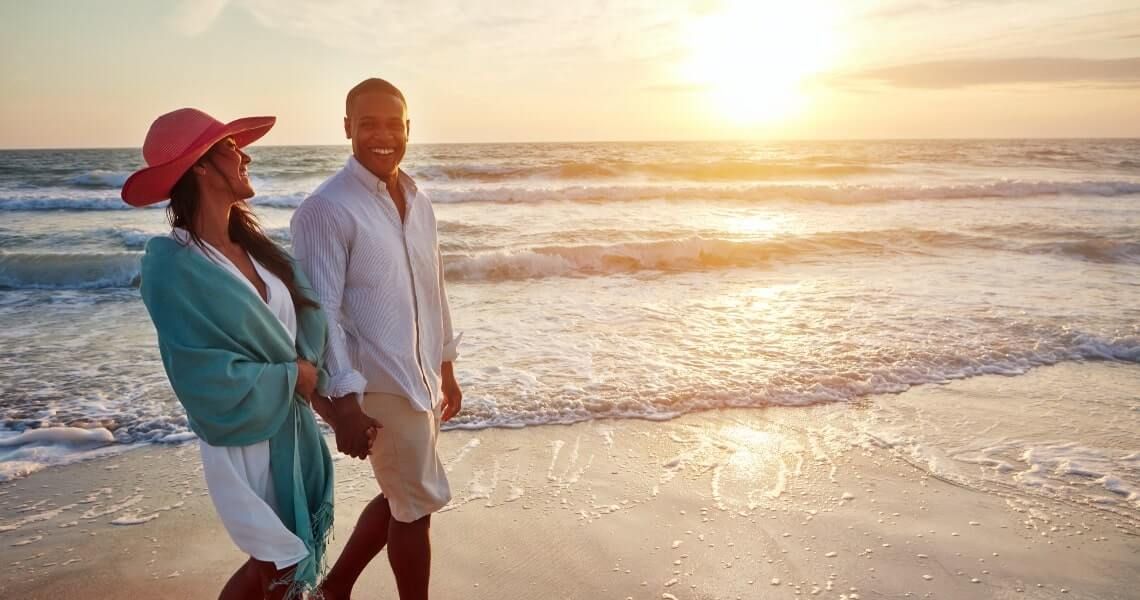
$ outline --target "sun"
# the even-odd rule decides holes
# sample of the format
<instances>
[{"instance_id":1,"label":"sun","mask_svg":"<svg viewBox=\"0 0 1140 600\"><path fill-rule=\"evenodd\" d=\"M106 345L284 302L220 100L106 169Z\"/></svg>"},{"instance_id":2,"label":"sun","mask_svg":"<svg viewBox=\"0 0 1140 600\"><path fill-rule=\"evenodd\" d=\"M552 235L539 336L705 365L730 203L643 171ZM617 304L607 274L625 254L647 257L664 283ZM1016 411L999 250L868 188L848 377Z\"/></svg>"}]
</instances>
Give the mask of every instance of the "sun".
<instances>
[{"instance_id":1,"label":"sun","mask_svg":"<svg viewBox=\"0 0 1140 600\"><path fill-rule=\"evenodd\" d=\"M837 28L838 8L823 0L798 0L794 2L765 0L724 0L716 10L691 22L684 33L688 54L681 66L681 78L704 93L718 116L740 124L768 123L795 115L805 107L807 100L802 88L808 78L832 66L839 48Z\"/></svg>"}]
</instances>

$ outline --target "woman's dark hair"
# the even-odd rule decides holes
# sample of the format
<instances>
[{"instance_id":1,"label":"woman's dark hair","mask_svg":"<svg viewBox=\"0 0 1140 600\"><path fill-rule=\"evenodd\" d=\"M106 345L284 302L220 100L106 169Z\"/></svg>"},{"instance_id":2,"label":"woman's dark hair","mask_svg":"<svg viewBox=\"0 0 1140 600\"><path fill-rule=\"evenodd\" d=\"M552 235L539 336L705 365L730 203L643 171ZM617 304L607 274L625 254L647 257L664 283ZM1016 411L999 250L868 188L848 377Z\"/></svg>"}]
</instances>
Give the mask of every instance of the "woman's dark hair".
<instances>
[{"instance_id":1,"label":"woman's dark hair","mask_svg":"<svg viewBox=\"0 0 1140 600\"><path fill-rule=\"evenodd\" d=\"M266 236L255 216L246 204L238 203L231 208L228 229L229 238L236 242L256 260L284 282L291 296L295 309L310 308L319 308L318 304L298 292L291 261L285 252ZM191 168L186 172L172 188L169 203L166 210L169 223L173 227L185 229L189 234L193 242L204 249L204 244L194 226L199 207L200 188Z\"/></svg>"}]
</instances>

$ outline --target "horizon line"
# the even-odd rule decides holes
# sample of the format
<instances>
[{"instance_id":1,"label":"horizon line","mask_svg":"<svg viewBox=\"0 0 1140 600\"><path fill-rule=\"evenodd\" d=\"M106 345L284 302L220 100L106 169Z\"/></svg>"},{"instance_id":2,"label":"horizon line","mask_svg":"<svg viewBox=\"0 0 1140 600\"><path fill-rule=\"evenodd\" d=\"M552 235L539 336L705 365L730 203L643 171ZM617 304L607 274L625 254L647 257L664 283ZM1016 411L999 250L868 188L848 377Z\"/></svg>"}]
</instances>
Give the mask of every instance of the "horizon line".
<instances>
[{"instance_id":1,"label":"horizon line","mask_svg":"<svg viewBox=\"0 0 1140 600\"><path fill-rule=\"evenodd\" d=\"M579 140L567 141L477 141L409 142L407 146L484 145L553 145L628 144L760 143L806 143L847 142L899 142L994 141L1051 141L1140 140L1140 135L1124 135L1120 136L1052 136L996 137L975 136L951 137L812 138L768 138L760 139L738 138L708 139ZM71 147L49 146L14 146L0 148L0 152L17 151L119 150L141 150L141 146L79 146ZM292 144L257 144L263 148L302 147L351 147L351 143L332 144L310 143Z\"/></svg>"}]
</instances>

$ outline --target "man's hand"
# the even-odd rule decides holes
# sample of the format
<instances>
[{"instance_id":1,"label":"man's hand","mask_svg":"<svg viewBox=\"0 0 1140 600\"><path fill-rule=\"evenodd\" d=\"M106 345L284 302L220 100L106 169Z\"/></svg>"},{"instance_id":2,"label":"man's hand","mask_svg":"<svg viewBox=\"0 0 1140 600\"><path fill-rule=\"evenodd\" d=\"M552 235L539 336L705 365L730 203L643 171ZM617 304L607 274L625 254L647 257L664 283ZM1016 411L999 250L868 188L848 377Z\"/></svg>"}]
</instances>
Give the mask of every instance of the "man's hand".
<instances>
[{"instance_id":1,"label":"man's hand","mask_svg":"<svg viewBox=\"0 0 1140 600\"><path fill-rule=\"evenodd\" d=\"M441 386L442 396L442 400L441 404L442 414L441 418L444 422L448 421L460 412L462 404L462 392L455 378L452 362L443 362L441 366L442 382Z\"/></svg>"},{"instance_id":2,"label":"man's hand","mask_svg":"<svg viewBox=\"0 0 1140 600\"><path fill-rule=\"evenodd\" d=\"M335 421L334 430L339 451L354 458L363 459L368 457L375 435L381 424L365 414L362 410L354 394L350 394L332 400Z\"/></svg>"}]
</instances>

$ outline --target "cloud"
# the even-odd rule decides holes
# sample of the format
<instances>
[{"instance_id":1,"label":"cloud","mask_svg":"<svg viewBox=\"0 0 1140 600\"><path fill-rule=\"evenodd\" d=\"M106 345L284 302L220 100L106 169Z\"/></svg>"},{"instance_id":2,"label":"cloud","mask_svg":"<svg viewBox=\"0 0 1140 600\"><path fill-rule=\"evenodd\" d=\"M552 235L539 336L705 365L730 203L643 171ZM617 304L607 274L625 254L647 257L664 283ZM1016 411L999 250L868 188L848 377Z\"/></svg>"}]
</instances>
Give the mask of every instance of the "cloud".
<instances>
[{"instance_id":1,"label":"cloud","mask_svg":"<svg viewBox=\"0 0 1140 600\"><path fill-rule=\"evenodd\" d=\"M262 27L302 38L314 40L333 48L375 52L398 53L401 47L411 47L419 41L424 32L409 15L409 3L395 2L386 7L382 3L351 0L329 0L325 2L315 2L307 0L241 0L243 6ZM427 23L439 16L431 13L431 7L424 7L422 17Z\"/></svg>"},{"instance_id":2,"label":"cloud","mask_svg":"<svg viewBox=\"0 0 1140 600\"><path fill-rule=\"evenodd\" d=\"M677 17L651 0L618 1L614 0L584 0L576 2L543 4L525 0L502 0L492 3L458 2L454 0L385 1L369 0L236 0L264 27L298 37L314 40L331 47L386 55L422 56L438 50L464 47L470 52L519 56L571 47L611 42L620 30L647 26L647 20L664 12L669 17Z\"/></svg>"},{"instance_id":3,"label":"cloud","mask_svg":"<svg viewBox=\"0 0 1140 600\"><path fill-rule=\"evenodd\" d=\"M1000 9L1007 7L1033 3L1023 0L903 0L899 2L887 2L857 14L861 18L873 20L877 19L890 20L898 19L942 17L947 13L975 10Z\"/></svg>"},{"instance_id":4,"label":"cloud","mask_svg":"<svg viewBox=\"0 0 1140 600\"><path fill-rule=\"evenodd\" d=\"M874 82L900 88L944 89L980 86L1030 84L1103 84L1119 86L1140 87L1140 58L1106 59L1056 58L1050 57L1027 57L1007 59L969 59L922 62L868 70L841 76L839 83L863 83Z\"/></svg>"},{"instance_id":5,"label":"cloud","mask_svg":"<svg viewBox=\"0 0 1140 600\"><path fill-rule=\"evenodd\" d=\"M698 93L708 91L710 87L704 84L670 83L655 84L644 86L641 89L649 92L671 94L681 94Z\"/></svg>"},{"instance_id":6,"label":"cloud","mask_svg":"<svg viewBox=\"0 0 1140 600\"><path fill-rule=\"evenodd\" d=\"M195 36L208 30L230 0L181 0L169 17L169 25L176 31L187 36Z\"/></svg>"},{"instance_id":7,"label":"cloud","mask_svg":"<svg viewBox=\"0 0 1140 600\"><path fill-rule=\"evenodd\" d=\"M569 94L582 87L611 87L621 82L634 86L664 78L670 63L650 62L678 49L677 31L690 15L690 0L580 0L548 3L531 0L498 0L494 2L465 2L453 0L232 0L231 9L244 11L262 28L300 40L307 40L373 62L389 76L405 81L419 80L431 85L468 86L476 82L481 90L494 85L526 85L530 91L542 86Z\"/></svg>"}]
</instances>

